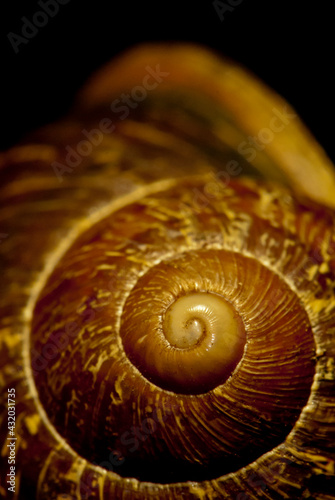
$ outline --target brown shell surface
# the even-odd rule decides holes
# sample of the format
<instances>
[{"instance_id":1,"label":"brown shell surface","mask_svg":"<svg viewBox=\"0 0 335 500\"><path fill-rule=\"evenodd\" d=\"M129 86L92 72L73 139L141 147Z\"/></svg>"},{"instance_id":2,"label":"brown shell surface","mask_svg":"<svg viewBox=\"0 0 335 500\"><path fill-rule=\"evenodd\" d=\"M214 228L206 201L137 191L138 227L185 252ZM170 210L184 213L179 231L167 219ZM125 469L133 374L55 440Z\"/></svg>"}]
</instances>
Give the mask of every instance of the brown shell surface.
<instances>
[{"instance_id":1,"label":"brown shell surface","mask_svg":"<svg viewBox=\"0 0 335 500\"><path fill-rule=\"evenodd\" d=\"M137 47L103 69L84 87L72 112L64 121L45 127L1 156L0 252L3 264L0 303L1 420L0 497L6 499L121 499L328 499L335 498L335 312L334 289L335 257L334 211L335 173L329 160L287 103L235 64L221 60L203 48L175 45ZM215 364L201 352L194 362L194 350L180 353L161 342L165 311L175 300L189 294L213 294L227 300L247 333L244 350L226 378L216 374ZM8 491L9 452L8 390L15 388L15 493ZM122 115L116 113L123 95L140 96ZM180 380L194 380L195 364L206 377L187 390ZM248 136L263 138L262 144L245 154ZM89 133L90 154L73 156ZM101 132L102 122L114 125L112 130Z\"/></svg>"}]
</instances>

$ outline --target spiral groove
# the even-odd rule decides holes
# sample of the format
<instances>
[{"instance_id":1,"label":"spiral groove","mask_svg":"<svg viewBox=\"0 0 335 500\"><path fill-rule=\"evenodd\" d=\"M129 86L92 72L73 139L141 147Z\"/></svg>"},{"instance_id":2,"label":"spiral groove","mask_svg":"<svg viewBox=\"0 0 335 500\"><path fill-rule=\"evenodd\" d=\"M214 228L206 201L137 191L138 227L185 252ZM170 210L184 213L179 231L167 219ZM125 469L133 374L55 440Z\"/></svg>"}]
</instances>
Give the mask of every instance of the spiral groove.
<instances>
[{"instance_id":1,"label":"spiral groove","mask_svg":"<svg viewBox=\"0 0 335 500\"><path fill-rule=\"evenodd\" d=\"M82 91L70 116L35 133L30 144L25 142L0 155L2 179L0 221L0 254L5 262L0 299L1 422L1 437L8 433L6 388L15 390L17 499L164 500L270 499L299 498L325 500L332 497L334 477L335 302L334 297L335 249L334 168L289 105L236 65L220 60L200 47L170 45L136 48L102 70ZM143 67L160 77L159 85L111 131L100 130L120 92L131 92L143 78ZM274 112L285 126L249 161L240 146L273 121ZM12 498L4 483L10 459L6 437L0 455L0 497ZM87 154L74 169L67 164L83 143L83 129L94 143L86 143Z\"/></svg>"},{"instance_id":2,"label":"spiral groove","mask_svg":"<svg viewBox=\"0 0 335 500\"><path fill-rule=\"evenodd\" d=\"M293 426L309 396L315 368L312 360L315 349L310 319L303 308L299 297L283 278L285 269L295 265L301 253L298 243L288 239L286 245L291 251L282 262L283 249L268 243L274 229L264 221L245 212L245 204L254 204L254 194L243 197L243 207L236 209L236 196L246 189L244 184L238 183L229 189L228 195L196 215L179 214L191 203L179 187L146 197L115 212L82 235L67 252L53 273L36 306L32 334L33 349L43 351L53 338L62 339L62 332L73 329L64 348L49 360L46 369L34 375L41 399L57 429L78 452L89 460L102 461L104 456L115 451L125 458L124 466L120 465L119 473L155 482L155 475L147 476L155 465L163 472L165 463L172 463L167 472L156 473L157 481L170 482L199 476L199 461L204 478L215 476L218 470L228 472L248 463L281 442ZM215 332L201 332L201 339L186 349L173 346L165 337L166 318L172 308L186 300L214 307L215 312L230 320L228 345L222 323ZM128 429L141 428L143 421L151 422L155 428L138 447ZM167 433L165 426L153 424L153 406L159 415L167 419L174 430ZM131 213L142 213L141 225L128 223ZM155 229L163 213L165 222L159 226L159 239ZM139 408L135 421L132 415L133 407ZM252 237L255 230L264 237L256 239ZM190 185L185 193L193 193ZM89 273L90 279L81 279Z\"/></svg>"}]
</instances>

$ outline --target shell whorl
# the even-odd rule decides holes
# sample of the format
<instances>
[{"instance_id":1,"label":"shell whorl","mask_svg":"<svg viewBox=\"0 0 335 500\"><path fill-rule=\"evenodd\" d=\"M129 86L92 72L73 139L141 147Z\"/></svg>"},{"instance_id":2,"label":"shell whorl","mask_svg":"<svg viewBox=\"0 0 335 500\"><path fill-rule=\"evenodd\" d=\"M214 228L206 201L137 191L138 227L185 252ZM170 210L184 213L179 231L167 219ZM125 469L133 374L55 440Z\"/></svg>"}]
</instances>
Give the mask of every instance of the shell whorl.
<instances>
[{"instance_id":1,"label":"shell whorl","mask_svg":"<svg viewBox=\"0 0 335 500\"><path fill-rule=\"evenodd\" d=\"M125 468L132 464L131 475L154 482L156 476L147 474L159 463L161 481L194 479L199 476L198 463L200 459L205 479L223 471L230 472L236 468L236 454L240 455L238 465L246 465L240 457L256 457L281 442L298 417L309 396L314 373L315 345L311 328L319 319L309 317L302 303L304 290L310 294L314 287L309 281L305 260L300 261L303 270L293 282L285 277L296 274L296 265L303 257L301 245L292 237L282 235L282 243L277 246L280 231L257 217L262 201L256 186L237 183L229 187L229 193L195 213L190 210L192 183L179 181L171 189L146 197L115 212L88 230L74 243L55 268L36 305L31 333L32 349L50 358L43 370L36 369L35 379L42 403L59 432L85 458L99 462L113 450L118 450L125 459ZM195 345L185 349L173 345L166 337L168 315L186 299L192 306L182 306L186 315L196 305L205 306L217 329L203 333ZM166 425L160 426L136 450L136 443L129 447L127 431L147 420L153 421L153 409L167 418ZM55 340L65 345L62 349L48 352ZM141 222L132 217L133 213L141 213ZM112 280L110 289L102 288ZM291 213L298 221L301 214ZM164 475L164 463L170 465ZM72 328L71 336L63 334ZM243 209L237 201L243 199ZM200 188L199 180L194 186Z\"/></svg>"},{"instance_id":2,"label":"shell whorl","mask_svg":"<svg viewBox=\"0 0 335 500\"><path fill-rule=\"evenodd\" d=\"M76 173L56 187L44 169L52 157L60 159L68 137L60 138L61 146L22 146L8 153L4 168L17 166L17 179L8 176L3 219L13 233L3 247L7 262L4 284L8 295L0 300L3 311L3 378L18 391L18 459L22 473L20 499L34 495L40 500L52 498L132 498L136 499L295 498L325 498L335 474L331 444L335 434L335 421L330 412L334 401L334 349L335 307L333 285L335 265L334 214L328 188L322 180L317 196L291 169L282 169L277 138L260 160L261 169L268 163L271 179L282 177L282 183L252 177L257 169L238 156L231 131L231 109L217 116L209 83L191 113L187 103L178 119L171 110L171 105L180 106L183 78L181 61L175 94L168 85L146 100L131 120L122 122L113 137L107 136ZM91 98L71 136L73 145L87 116L103 116L104 88L93 81L83 95ZM206 133L198 113L209 103L214 131L225 117L228 149ZM231 154L248 177L223 176L219 165L231 160ZM295 148L307 145L298 125L291 124ZM157 52L143 51L143 60L156 60ZM44 136L63 129L59 124L54 130L35 135L43 144ZM323 163L311 146L305 156ZM322 173L335 183L335 178L325 166ZM230 92L236 77L235 72L226 85ZM177 137L185 122L193 127ZM162 59L167 65L171 56L162 50ZM236 110L237 129L244 126ZM32 155L28 168L21 157ZM26 187L27 175L34 175L30 186Z\"/></svg>"}]
</instances>

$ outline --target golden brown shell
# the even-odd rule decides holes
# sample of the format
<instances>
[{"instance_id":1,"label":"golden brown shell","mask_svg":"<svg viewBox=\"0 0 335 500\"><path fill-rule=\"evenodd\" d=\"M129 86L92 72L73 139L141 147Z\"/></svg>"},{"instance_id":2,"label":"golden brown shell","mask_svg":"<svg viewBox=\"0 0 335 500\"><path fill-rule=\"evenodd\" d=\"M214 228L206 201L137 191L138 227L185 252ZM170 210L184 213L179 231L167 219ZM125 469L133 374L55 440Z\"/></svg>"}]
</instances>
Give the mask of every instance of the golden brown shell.
<instances>
[{"instance_id":1,"label":"golden brown shell","mask_svg":"<svg viewBox=\"0 0 335 500\"><path fill-rule=\"evenodd\" d=\"M36 132L31 139L2 155L2 195L1 230L5 235L0 248L5 262L1 300L1 381L3 387L1 493L4 498L12 498L4 479L8 469L7 389L15 388L16 413L15 436L17 498L164 499L331 498L335 478L334 461L335 423L334 411L335 360L334 325L334 210L335 174L328 159L287 104L234 64L221 61L204 49L187 46L136 48L102 70L82 91L72 114L64 121ZM174 320L185 329L175 333Z\"/></svg>"}]
</instances>

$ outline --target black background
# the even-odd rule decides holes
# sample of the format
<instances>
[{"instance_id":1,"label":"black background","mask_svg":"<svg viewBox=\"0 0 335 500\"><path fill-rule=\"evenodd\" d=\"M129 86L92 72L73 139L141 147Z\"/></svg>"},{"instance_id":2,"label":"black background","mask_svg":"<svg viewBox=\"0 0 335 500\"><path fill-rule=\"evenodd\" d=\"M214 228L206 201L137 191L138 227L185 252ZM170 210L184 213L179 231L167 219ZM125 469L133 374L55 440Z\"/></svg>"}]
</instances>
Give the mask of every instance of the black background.
<instances>
[{"instance_id":1,"label":"black background","mask_svg":"<svg viewBox=\"0 0 335 500\"><path fill-rule=\"evenodd\" d=\"M268 1L243 0L221 21L211 0L155 2L129 2L69 0L66 5L60 5L58 14L49 20L27 44L21 44L16 55L7 36L10 31L21 36L24 15L30 20L40 8L38 1L12 2L2 2L3 9L0 46L2 53L2 128L0 148L5 148L15 143L28 131L58 118L67 111L77 90L94 70L123 50L141 42L170 40L189 41L202 44L241 63L289 101L300 115L335 163L334 122L335 101L334 97L335 79L333 74L334 58L334 17L332 13L332 3L299 1Z\"/></svg>"}]
</instances>

